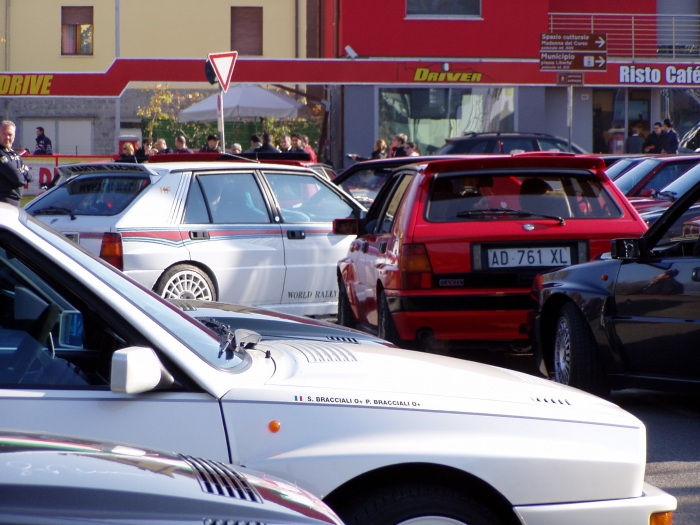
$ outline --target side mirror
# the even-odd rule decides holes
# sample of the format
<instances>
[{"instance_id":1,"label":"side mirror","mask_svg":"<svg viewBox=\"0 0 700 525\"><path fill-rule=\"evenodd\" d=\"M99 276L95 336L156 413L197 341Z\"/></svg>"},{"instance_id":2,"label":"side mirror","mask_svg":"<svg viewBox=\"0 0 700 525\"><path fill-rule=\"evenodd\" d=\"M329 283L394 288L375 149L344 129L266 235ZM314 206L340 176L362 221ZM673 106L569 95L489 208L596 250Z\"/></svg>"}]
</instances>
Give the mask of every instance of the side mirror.
<instances>
[{"instance_id":1,"label":"side mirror","mask_svg":"<svg viewBox=\"0 0 700 525\"><path fill-rule=\"evenodd\" d=\"M171 386L174 382L174 378L165 370L153 349L145 347L129 347L115 351L112 358L111 373L111 391L117 393L136 394L150 391L160 387Z\"/></svg>"},{"instance_id":2,"label":"side mirror","mask_svg":"<svg viewBox=\"0 0 700 525\"><path fill-rule=\"evenodd\" d=\"M333 222L333 233L337 235L358 235L359 229L359 221L354 218L348 218L346 219L335 219Z\"/></svg>"},{"instance_id":3,"label":"side mirror","mask_svg":"<svg viewBox=\"0 0 700 525\"><path fill-rule=\"evenodd\" d=\"M641 253L640 250L639 239L621 239L613 239L611 242L611 259L630 260L635 260L639 258Z\"/></svg>"}]
</instances>

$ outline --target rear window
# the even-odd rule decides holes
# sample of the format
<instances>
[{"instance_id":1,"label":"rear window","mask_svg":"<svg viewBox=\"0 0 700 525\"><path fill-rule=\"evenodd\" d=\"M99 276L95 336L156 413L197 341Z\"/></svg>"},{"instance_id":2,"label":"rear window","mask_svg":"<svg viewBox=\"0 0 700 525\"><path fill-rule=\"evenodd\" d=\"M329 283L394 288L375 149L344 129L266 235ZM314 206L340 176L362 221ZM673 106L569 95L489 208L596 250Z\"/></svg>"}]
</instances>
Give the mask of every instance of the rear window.
<instances>
[{"instance_id":1,"label":"rear window","mask_svg":"<svg viewBox=\"0 0 700 525\"><path fill-rule=\"evenodd\" d=\"M486 138L481 139L466 139L449 141L434 153L435 155L444 154L460 154L469 153L473 154L482 153L490 153L491 149L489 146L493 139Z\"/></svg>"},{"instance_id":2,"label":"rear window","mask_svg":"<svg viewBox=\"0 0 700 525\"><path fill-rule=\"evenodd\" d=\"M340 184L343 189L368 208L373 203L378 193L388 179L391 174L391 169L377 168L364 169L359 170Z\"/></svg>"},{"instance_id":3,"label":"rear window","mask_svg":"<svg viewBox=\"0 0 700 525\"><path fill-rule=\"evenodd\" d=\"M529 174L494 174L442 175L437 177L432 185L427 209L426 218L431 221L506 220L544 216L587 219L620 217L622 213L612 197L595 176L579 174Z\"/></svg>"},{"instance_id":4,"label":"rear window","mask_svg":"<svg viewBox=\"0 0 700 525\"><path fill-rule=\"evenodd\" d=\"M63 214L102 216L111 216L121 213L150 183L150 178L146 175L140 176L107 175L77 177L56 188L34 204L28 210L32 215Z\"/></svg>"}]
</instances>

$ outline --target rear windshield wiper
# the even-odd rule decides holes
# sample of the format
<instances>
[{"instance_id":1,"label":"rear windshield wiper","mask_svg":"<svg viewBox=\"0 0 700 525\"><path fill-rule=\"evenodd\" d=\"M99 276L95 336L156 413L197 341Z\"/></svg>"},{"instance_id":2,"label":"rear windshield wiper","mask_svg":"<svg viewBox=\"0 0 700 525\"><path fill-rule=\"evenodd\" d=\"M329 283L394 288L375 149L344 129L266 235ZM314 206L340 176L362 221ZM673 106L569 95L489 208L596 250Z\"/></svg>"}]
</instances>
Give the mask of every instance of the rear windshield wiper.
<instances>
[{"instance_id":1,"label":"rear windshield wiper","mask_svg":"<svg viewBox=\"0 0 700 525\"><path fill-rule=\"evenodd\" d=\"M557 220L559 225L564 225L565 223L564 219L559 216L543 214L522 210L516 210L505 208L506 209L496 208L489 208L487 209L456 212L456 216L461 218L464 217L471 217L489 215L493 215L497 216L502 215L510 215L524 218L533 216Z\"/></svg>"},{"instance_id":2,"label":"rear windshield wiper","mask_svg":"<svg viewBox=\"0 0 700 525\"><path fill-rule=\"evenodd\" d=\"M33 215L69 215L72 220L76 220L76 217L72 210L64 207L49 206L49 207L42 208L33 212Z\"/></svg>"}]
</instances>

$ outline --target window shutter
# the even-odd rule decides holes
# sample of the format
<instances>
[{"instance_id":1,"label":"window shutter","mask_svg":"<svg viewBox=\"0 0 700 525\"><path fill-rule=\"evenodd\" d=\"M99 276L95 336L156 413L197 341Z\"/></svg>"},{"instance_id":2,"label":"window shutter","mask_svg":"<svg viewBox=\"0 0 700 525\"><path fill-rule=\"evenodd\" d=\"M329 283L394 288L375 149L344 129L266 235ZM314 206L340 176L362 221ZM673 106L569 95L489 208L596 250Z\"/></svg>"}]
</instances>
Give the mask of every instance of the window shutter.
<instances>
[{"instance_id":1,"label":"window shutter","mask_svg":"<svg viewBox=\"0 0 700 525\"><path fill-rule=\"evenodd\" d=\"M235 50L241 55L250 55L263 56L263 37L262 33L263 25L263 7L231 7L231 50Z\"/></svg>"},{"instance_id":2,"label":"window shutter","mask_svg":"<svg viewBox=\"0 0 700 525\"><path fill-rule=\"evenodd\" d=\"M62 7L62 25L86 25L84 24L93 25L93 6L88 7Z\"/></svg>"}]
</instances>

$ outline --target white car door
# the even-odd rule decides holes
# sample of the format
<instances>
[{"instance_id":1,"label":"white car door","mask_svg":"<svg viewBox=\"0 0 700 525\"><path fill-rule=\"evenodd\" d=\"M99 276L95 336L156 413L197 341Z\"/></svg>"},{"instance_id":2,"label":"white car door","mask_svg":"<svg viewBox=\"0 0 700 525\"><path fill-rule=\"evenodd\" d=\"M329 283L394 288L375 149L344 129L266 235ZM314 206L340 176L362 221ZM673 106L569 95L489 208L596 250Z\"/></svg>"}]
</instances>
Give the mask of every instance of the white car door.
<instances>
[{"instance_id":1,"label":"white car door","mask_svg":"<svg viewBox=\"0 0 700 525\"><path fill-rule=\"evenodd\" d=\"M286 274L280 309L300 315L328 315L337 313L338 290L336 272L337 262L346 255L354 236L337 235L333 234L333 219L353 217L353 209L341 196L310 174L269 172L264 173L279 206L282 222L282 237L285 252Z\"/></svg>"},{"instance_id":2,"label":"white car door","mask_svg":"<svg viewBox=\"0 0 700 525\"><path fill-rule=\"evenodd\" d=\"M218 300L235 304L276 306L280 302L285 276L284 249L280 225L273 223L268 208L254 174L250 172L199 174L194 177L190 188L184 220L180 227L183 238L187 238L191 260L202 264L211 269L218 283Z\"/></svg>"},{"instance_id":3,"label":"white car door","mask_svg":"<svg viewBox=\"0 0 700 525\"><path fill-rule=\"evenodd\" d=\"M104 301L97 297L74 277L61 272L48 258L40 253L26 252L6 237L0 238L0 421L3 428L51 432L133 443L228 461L227 441L218 400L195 385L172 364L168 368L176 378L175 385L165 390L139 395L116 394L110 390L110 368L113 351L130 346L155 346L126 322Z\"/></svg>"}]
</instances>

